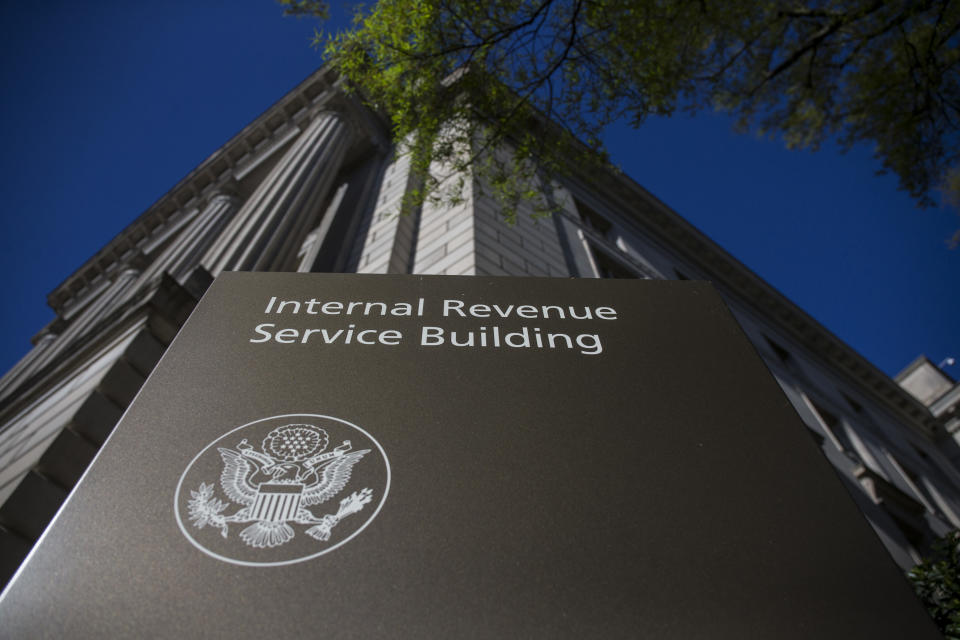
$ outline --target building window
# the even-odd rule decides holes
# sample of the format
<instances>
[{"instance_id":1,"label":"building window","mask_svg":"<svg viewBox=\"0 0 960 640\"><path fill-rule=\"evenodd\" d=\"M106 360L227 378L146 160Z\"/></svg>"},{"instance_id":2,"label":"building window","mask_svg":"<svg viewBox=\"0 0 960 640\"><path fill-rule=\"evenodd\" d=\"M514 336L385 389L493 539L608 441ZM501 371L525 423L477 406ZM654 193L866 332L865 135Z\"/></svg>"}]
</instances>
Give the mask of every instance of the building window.
<instances>
[{"instance_id":1,"label":"building window","mask_svg":"<svg viewBox=\"0 0 960 640\"><path fill-rule=\"evenodd\" d=\"M904 536L911 547L910 551L915 560L919 561L922 556L929 548L927 537L924 532L913 523L908 521L904 517L892 512L889 508L885 510L891 517Z\"/></svg>"},{"instance_id":2,"label":"building window","mask_svg":"<svg viewBox=\"0 0 960 640\"><path fill-rule=\"evenodd\" d=\"M822 427L837 448L853 460L860 462L853 453L855 450L853 445L848 438L839 418L835 415L808 397L808 403L818 418Z\"/></svg>"},{"instance_id":3,"label":"building window","mask_svg":"<svg viewBox=\"0 0 960 640\"><path fill-rule=\"evenodd\" d=\"M901 475L905 482L915 495L916 498L923 504L927 511L934 513L936 512L932 503L932 497L926 490L926 484L921 477L910 469L901 465L897 459L889 452L885 452L887 459L891 464Z\"/></svg>"},{"instance_id":4,"label":"building window","mask_svg":"<svg viewBox=\"0 0 960 640\"><path fill-rule=\"evenodd\" d=\"M840 393L853 410L857 413L862 413L863 409L862 405L861 405L851 398L845 393L841 391Z\"/></svg>"},{"instance_id":5,"label":"building window","mask_svg":"<svg viewBox=\"0 0 960 640\"><path fill-rule=\"evenodd\" d=\"M584 224L584 226L594 231L606 239L613 227L612 223L594 210L575 198L575 206L581 220Z\"/></svg>"},{"instance_id":6,"label":"building window","mask_svg":"<svg viewBox=\"0 0 960 640\"><path fill-rule=\"evenodd\" d=\"M617 261L604 252L591 247L595 263L599 277L604 278L631 279L636 279L640 276Z\"/></svg>"},{"instance_id":7,"label":"building window","mask_svg":"<svg viewBox=\"0 0 960 640\"><path fill-rule=\"evenodd\" d=\"M780 361L786 364L792 362L792 356L786 349L768 337L764 336L765 340L770 348Z\"/></svg>"}]
</instances>

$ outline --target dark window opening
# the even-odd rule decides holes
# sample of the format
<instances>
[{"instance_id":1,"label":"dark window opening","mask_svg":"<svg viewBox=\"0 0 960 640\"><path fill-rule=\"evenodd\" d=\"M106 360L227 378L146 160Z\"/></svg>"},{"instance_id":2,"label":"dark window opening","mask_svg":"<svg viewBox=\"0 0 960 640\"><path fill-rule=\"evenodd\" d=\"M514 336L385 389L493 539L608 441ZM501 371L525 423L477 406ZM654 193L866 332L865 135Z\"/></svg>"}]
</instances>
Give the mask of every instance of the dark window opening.
<instances>
[{"instance_id":1,"label":"dark window opening","mask_svg":"<svg viewBox=\"0 0 960 640\"><path fill-rule=\"evenodd\" d=\"M913 487L929 505L934 502L930 494L921 477L915 472L901 464L900 467L905 475L913 485Z\"/></svg>"},{"instance_id":2,"label":"dark window opening","mask_svg":"<svg viewBox=\"0 0 960 640\"><path fill-rule=\"evenodd\" d=\"M807 433L811 435L811 436L817 444L818 447L822 448L824 444L825 438L822 434L812 429L808 428Z\"/></svg>"},{"instance_id":3,"label":"dark window opening","mask_svg":"<svg viewBox=\"0 0 960 640\"><path fill-rule=\"evenodd\" d=\"M835 415L821 406L811 399L810 403L814 410L826 427L827 429L840 444L843 451L847 456L859 462L854 453L855 450L845 431L844 426L839 418Z\"/></svg>"},{"instance_id":4,"label":"dark window opening","mask_svg":"<svg viewBox=\"0 0 960 640\"><path fill-rule=\"evenodd\" d=\"M922 555L925 555L929 549L928 541L925 532L903 518L893 513L891 509L887 509L887 513L889 514L911 546Z\"/></svg>"},{"instance_id":5,"label":"dark window opening","mask_svg":"<svg viewBox=\"0 0 960 640\"><path fill-rule=\"evenodd\" d=\"M593 253L596 266L600 277L604 278L635 279L639 277L638 275L627 268L620 263L601 251L594 250Z\"/></svg>"},{"instance_id":6,"label":"dark window opening","mask_svg":"<svg viewBox=\"0 0 960 640\"><path fill-rule=\"evenodd\" d=\"M816 403L816 402L810 401L816 411L827 426L834 430L838 429L840 426L840 420L833 414Z\"/></svg>"},{"instance_id":7,"label":"dark window opening","mask_svg":"<svg viewBox=\"0 0 960 640\"><path fill-rule=\"evenodd\" d=\"M841 394L854 411L858 413L863 413L863 407L857 402L844 393L842 391Z\"/></svg>"},{"instance_id":8,"label":"dark window opening","mask_svg":"<svg viewBox=\"0 0 960 640\"><path fill-rule=\"evenodd\" d=\"M765 335L764 337L770 348L783 363L791 362L792 358L791 354L783 347Z\"/></svg>"},{"instance_id":9,"label":"dark window opening","mask_svg":"<svg viewBox=\"0 0 960 640\"><path fill-rule=\"evenodd\" d=\"M604 217L588 206L577 200L575 200L576 209L581 219L587 227L606 237L612 228L612 224Z\"/></svg>"}]
</instances>

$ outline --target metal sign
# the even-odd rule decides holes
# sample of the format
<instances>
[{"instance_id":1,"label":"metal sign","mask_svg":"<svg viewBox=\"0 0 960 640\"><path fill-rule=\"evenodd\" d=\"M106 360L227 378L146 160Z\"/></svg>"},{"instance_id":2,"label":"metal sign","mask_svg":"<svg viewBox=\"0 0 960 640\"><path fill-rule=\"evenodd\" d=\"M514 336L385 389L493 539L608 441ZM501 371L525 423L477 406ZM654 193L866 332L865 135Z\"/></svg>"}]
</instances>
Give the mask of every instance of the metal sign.
<instances>
[{"instance_id":1,"label":"metal sign","mask_svg":"<svg viewBox=\"0 0 960 640\"><path fill-rule=\"evenodd\" d=\"M0 634L4 637L111 637L164 636L458 638L464 637L827 638L938 638L936 630L716 293L707 283L688 282L299 274L225 273L213 284L29 559L0 599Z\"/></svg>"}]
</instances>

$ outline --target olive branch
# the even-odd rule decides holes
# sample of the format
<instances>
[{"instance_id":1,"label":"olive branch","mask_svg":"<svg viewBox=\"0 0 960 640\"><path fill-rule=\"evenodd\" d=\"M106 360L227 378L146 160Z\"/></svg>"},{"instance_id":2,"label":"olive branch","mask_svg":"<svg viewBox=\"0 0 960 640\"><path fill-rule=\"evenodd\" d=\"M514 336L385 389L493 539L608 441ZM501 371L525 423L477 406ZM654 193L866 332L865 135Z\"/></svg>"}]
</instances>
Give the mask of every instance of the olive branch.
<instances>
[{"instance_id":1,"label":"olive branch","mask_svg":"<svg viewBox=\"0 0 960 640\"><path fill-rule=\"evenodd\" d=\"M228 532L228 527L225 517L219 514L229 505L213 496L213 485L201 482L200 488L196 491L190 490L191 498L188 502L189 519L193 522L195 526L201 529L207 525L220 529L221 535L226 539Z\"/></svg>"}]
</instances>

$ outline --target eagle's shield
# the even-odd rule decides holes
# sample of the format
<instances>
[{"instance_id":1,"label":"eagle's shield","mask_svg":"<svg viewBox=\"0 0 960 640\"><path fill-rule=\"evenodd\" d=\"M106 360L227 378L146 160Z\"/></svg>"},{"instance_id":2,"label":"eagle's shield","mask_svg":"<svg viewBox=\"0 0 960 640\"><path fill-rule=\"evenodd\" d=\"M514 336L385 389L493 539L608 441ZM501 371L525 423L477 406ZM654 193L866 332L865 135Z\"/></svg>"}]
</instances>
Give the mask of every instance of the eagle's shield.
<instances>
[{"instance_id":1,"label":"eagle's shield","mask_svg":"<svg viewBox=\"0 0 960 640\"><path fill-rule=\"evenodd\" d=\"M285 484L271 483L261 483L258 488L258 493L251 514L252 518L264 522L283 523L294 518L300 508L301 498L305 485L298 483Z\"/></svg>"}]
</instances>

